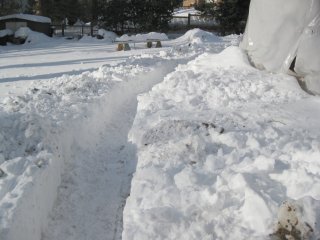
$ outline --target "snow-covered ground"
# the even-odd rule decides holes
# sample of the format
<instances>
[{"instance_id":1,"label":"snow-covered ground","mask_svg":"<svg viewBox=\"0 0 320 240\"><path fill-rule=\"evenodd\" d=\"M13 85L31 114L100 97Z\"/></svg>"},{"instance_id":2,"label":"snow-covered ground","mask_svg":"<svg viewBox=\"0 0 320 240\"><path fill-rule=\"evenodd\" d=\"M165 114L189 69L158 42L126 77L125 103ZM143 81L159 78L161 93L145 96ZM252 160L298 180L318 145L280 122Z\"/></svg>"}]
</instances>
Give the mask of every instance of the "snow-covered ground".
<instances>
[{"instance_id":1,"label":"snow-covered ground","mask_svg":"<svg viewBox=\"0 0 320 240\"><path fill-rule=\"evenodd\" d=\"M21 46L0 46L0 240L103 239L266 239L279 228L285 233L299 231L315 240L320 234L320 163L320 136L319 132L320 98L303 92L293 77L256 70L249 63L245 55L238 47L239 36L231 36L223 38L198 30L191 30L179 39L164 41L161 49L147 49L143 43L136 44L135 49L124 52L115 52L116 45L108 41L85 38L80 41L53 39L44 43L32 41Z\"/></svg>"}]
</instances>

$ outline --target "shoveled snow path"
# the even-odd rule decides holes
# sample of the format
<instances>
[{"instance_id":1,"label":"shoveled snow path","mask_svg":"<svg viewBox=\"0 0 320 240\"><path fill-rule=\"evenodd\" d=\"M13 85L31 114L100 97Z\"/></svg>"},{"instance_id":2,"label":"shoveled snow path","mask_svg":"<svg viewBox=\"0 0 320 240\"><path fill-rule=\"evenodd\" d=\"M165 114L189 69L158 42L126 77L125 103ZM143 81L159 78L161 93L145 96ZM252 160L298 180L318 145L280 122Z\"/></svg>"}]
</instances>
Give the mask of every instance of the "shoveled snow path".
<instances>
[{"instance_id":1,"label":"shoveled snow path","mask_svg":"<svg viewBox=\"0 0 320 240\"><path fill-rule=\"evenodd\" d=\"M178 63L175 61L170 61L162 65L155 70L141 77L137 80L122 83L116 88L111 91L106 99L104 108L109 108L106 112L110 113L105 128L101 130L100 139L95 139L94 142L85 146L73 146L74 155L63 177L58 196L54 209L50 217L48 229L43 233L42 240L49 240L61 239L68 240L75 239L80 240L91 239L98 240L102 239L107 240L112 240L121 239L122 227L122 214L124 205L127 197L130 191L130 183L136 164L136 151L134 146L127 142L127 136L133 122L136 113L137 103L137 94L148 91L153 85L161 81L166 74L174 70Z\"/></svg>"}]
</instances>

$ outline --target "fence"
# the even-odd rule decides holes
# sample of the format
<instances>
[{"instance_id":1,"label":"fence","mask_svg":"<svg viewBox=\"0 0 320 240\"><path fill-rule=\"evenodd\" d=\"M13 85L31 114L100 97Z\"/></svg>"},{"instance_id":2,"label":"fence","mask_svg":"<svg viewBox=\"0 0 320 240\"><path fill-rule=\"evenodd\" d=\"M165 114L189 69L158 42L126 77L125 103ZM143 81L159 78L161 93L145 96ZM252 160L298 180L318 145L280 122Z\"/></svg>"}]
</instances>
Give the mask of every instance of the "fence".
<instances>
[{"instance_id":1,"label":"fence","mask_svg":"<svg viewBox=\"0 0 320 240\"><path fill-rule=\"evenodd\" d=\"M97 28L92 26L93 25L88 25L72 26L62 25L64 24L60 25L52 25L53 33L53 35L67 37L78 37L86 35L92 36L96 36L98 31L98 29Z\"/></svg>"},{"instance_id":2,"label":"fence","mask_svg":"<svg viewBox=\"0 0 320 240\"><path fill-rule=\"evenodd\" d=\"M204 28L213 29L217 27L217 25L213 17L209 15L204 15L188 14L188 16L173 16L171 21L169 23L169 27L172 29L181 29L197 27Z\"/></svg>"},{"instance_id":3,"label":"fence","mask_svg":"<svg viewBox=\"0 0 320 240\"><path fill-rule=\"evenodd\" d=\"M169 27L171 30L182 29L188 29L197 27L207 29L216 29L217 25L212 16L208 16L192 14L188 14L188 16L173 16L171 21L169 23ZM91 25L87 25L71 26L60 24L62 25L52 25L53 35L72 38L79 37L86 35L92 36L96 36L98 32L98 28ZM124 26L121 32L134 32L137 30L131 26Z\"/></svg>"}]
</instances>

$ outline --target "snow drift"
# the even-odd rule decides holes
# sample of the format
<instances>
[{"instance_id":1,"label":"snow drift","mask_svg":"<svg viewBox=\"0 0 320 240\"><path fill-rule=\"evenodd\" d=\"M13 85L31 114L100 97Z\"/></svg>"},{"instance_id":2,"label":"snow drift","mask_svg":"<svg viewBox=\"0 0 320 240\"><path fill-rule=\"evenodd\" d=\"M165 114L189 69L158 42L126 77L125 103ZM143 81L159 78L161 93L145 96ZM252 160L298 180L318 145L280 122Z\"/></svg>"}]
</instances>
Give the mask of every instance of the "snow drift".
<instances>
[{"instance_id":1,"label":"snow drift","mask_svg":"<svg viewBox=\"0 0 320 240\"><path fill-rule=\"evenodd\" d=\"M319 45L320 39L320 1L316 0L307 0L303 1L297 0L271 0L267 1L255 0L251 1L249 16L244 37L241 47L247 51L250 58L256 67L275 72L282 72L295 74L304 80L308 89L316 93L320 94L320 49Z\"/></svg>"},{"instance_id":2,"label":"snow drift","mask_svg":"<svg viewBox=\"0 0 320 240\"><path fill-rule=\"evenodd\" d=\"M319 132L318 119L313 114L320 110L318 98L311 97L302 91L294 78L284 74L271 74L257 70L250 65L245 53L237 47L231 47L218 54L206 53L185 65L181 65L148 93L139 96L138 111L129 138L138 147L138 160L137 169L132 181L131 192L124 210L124 223L123 240L172 239L201 240L223 239L268 239L269 235L276 231L277 222L287 220L282 213L278 216L278 210L284 200L290 200L303 209L299 219L303 224L301 234L306 237L313 228L314 237L320 234L319 220L320 198ZM308 105L315 111L305 110ZM308 127L304 125L308 118ZM310 224L310 229L304 222ZM287 224L289 231L291 226Z\"/></svg>"}]
</instances>

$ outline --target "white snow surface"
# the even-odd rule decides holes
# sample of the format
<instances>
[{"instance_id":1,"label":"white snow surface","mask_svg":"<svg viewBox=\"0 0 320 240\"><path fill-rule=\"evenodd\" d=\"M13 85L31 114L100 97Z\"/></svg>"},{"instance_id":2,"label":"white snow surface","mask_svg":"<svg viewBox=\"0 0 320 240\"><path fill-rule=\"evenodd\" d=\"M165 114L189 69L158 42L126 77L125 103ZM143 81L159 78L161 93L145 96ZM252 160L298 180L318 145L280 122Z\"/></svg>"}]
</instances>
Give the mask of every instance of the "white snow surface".
<instances>
[{"instance_id":1,"label":"white snow surface","mask_svg":"<svg viewBox=\"0 0 320 240\"><path fill-rule=\"evenodd\" d=\"M47 23L51 23L51 19L47 17L35 15L25 14L11 14L13 15L9 15L0 17L0 20L13 19L15 18L27 20L37 22Z\"/></svg>"},{"instance_id":2,"label":"white snow surface","mask_svg":"<svg viewBox=\"0 0 320 240\"><path fill-rule=\"evenodd\" d=\"M0 30L0 37L3 37L9 35L13 35L13 31L9 29L3 29L5 30Z\"/></svg>"},{"instance_id":3,"label":"white snow surface","mask_svg":"<svg viewBox=\"0 0 320 240\"><path fill-rule=\"evenodd\" d=\"M98 43L94 40L84 43L73 41L67 42L51 38L50 41L30 45L1 47L2 57L7 58L7 63L1 62L2 74L1 87L7 86L8 82L13 82L8 87L10 91L1 93L0 118L0 239L8 240L23 239L27 240L48 239L120 239L122 230L122 213L125 200L130 190L131 175L135 168L136 158L135 146L127 142L127 135L135 115L137 94L146 91L156 83L162 81L166 74L173 71L175 66L180 63L184 64L205 51L218 51L231 41L220 39L214 46L208 43L199 45L181 41L171 41L161 49L146 49L144 44L137 45L137 49L130 52L115 52L115 44ZM80 74L73 70L78 66L70 64L68 56L75 61L86 58ZM85 72L86 67L98 64L101 68ZM104 57L100 61L96 61L97 53ZM66 68L70 73L60 73L62 67ZM17 92L11 92L15 87L22 88ZM20 66L19 61L25 61L29 63ZM94 59L90 61L90 54L95 54ZM36 80L27 84L28 79ZM29 76L19 74L29 72ZM48 78L44 77L43 72L47 73ZM58 59L64 64L57 64Z\"/></svg>"},{"instance_id":4,"label":"white snow surface","mask_svg":"<svg viewBox=\"0 0 320 240\"><path fill-rule=\"evenodd\" d=\"M269 234L275 233L279 206L283 201L290 200L303 209L300 221L309 223L315 233L309 239L316 239L320 234L319 222L320 218L320 136L319 132L320 102L318 97L310 96L303 92L294 78L281 74L271 74L251 68L245 53L237 47L229 47L219 54L205 53L187 64L179 66L176 71L166 76L163 82L157 85L149 92L139 96L138 112L128 138L138 147L138 163L132 182L131 192L125 207L123 240L164 239L269 239ZM307 235L309 231L304 228L301 234Z\"/></svg>"},{"instance_id":5,"label":"white snow surface","mask_svg":"<svg viewBox=\"0 0 320 240\"><path fill-rule=\"evenodd\" d=\"M166 34L164 33L150 32L152 33L143 34L139 34L128 36L130 35L125 34L118 38L115 39L118 41L134 41L138 42L145 41L149 39L155 39L164 40L168 40L168 38Z\"/></svg>"},{"instance_id":6,"label":"white snow surface","mask_svg":"<svg viewBox=\"0 0 320 240\"><path fill-rule=\"evenodd\" d=\"M268 239L268 235L274 232L278 221L282 223L286 221L286 210L290 205L299 210L300 229L305 236L309 225L314 231L310 239L315 239L320 233L320 191L319 136L320 99L302 91L294 78L284 74L271 74L251 67L245 53L237 47L241 36L219 37L195 28L176 40L165 41L162 48L146 49L144 42L136 45L131 51L116 52L116 44L89 38L82 41L55 39L18 46L0 47L0 240L73 240L196 239Z\"/></svg>"},{"instance_id":7,"label":"white snow surface","mask_svg":"<svg viewBox=\"0 0 320 240\"><path fill-rule=\"evenodd\" d=\"M102 36L104 39L105 40L109 41L114 42L117 37L118 37L116 33L109 31L108 31L104 29L99 29L98 31L98 35Z\"/></svg>"},{"instance_id":8,"label":"white snow surface","mask_svg":"<svg viewBox=\"0 0 320 240\"><path fill-rule=\"evenodd\" d=\"M26 27L22 27L20 28L15 32L14 37L19 38L19 37L22 38L27 38L28 36L32 31L30 28Z\"/></svg>"}]
</instances>

